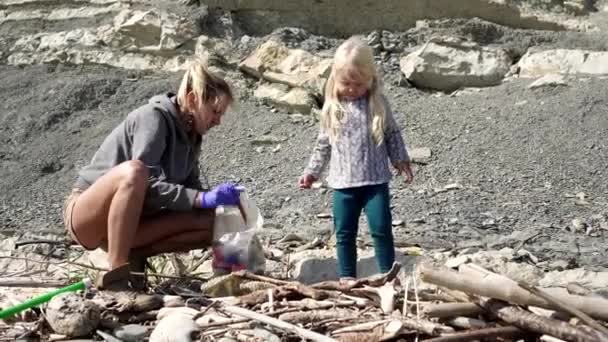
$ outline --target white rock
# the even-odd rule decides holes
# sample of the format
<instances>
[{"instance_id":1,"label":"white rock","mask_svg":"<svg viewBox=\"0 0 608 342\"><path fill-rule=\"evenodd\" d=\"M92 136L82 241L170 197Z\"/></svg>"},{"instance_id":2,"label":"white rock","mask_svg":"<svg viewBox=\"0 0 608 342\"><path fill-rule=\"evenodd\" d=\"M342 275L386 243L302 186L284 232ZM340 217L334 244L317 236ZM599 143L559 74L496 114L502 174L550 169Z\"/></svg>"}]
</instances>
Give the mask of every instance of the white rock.
<instances>
[{"instance_id":1,"label":"white rock","mask_svg":"<svg viewBox=\"0 0 608 342\"><path fill-rule=\"evenodd\" d=\"M396 227L398 226L402 226L404 225L404 221L402 220L393 220L392 222L392 226Z\"/></svg>"},{"instance_id":2,"label":"white rock","mask_svg":"<svg viewBox=\"0 0 608 342\"><path fill-rule=\"evenodd\" d=\"M410 158L413 163L427 164L429 162L432 155L431 149L427 147L422 147L418 148L413 148L408 151Z\"/></svg>"},{"instance_id":3,"label":"white rock","mask_svg":"<svg viewBox=\"0 0 608 342\"><path fill-rule=\"evenodd\" d=\"M198 331L198 327L189 315L176 313L168 316L160 320L160 321L150 336L149 342L193 342L192 334Z\"/></svg>"},{"instance_id":4,"label":"white rock","mask_svg":"<svg viewBox=\"0 0 608 342\"><path fill-rule=\"evenodd\" d=\"M289 49L283 44L274 40L268 40L261 45L248 57L239 64L239 69L258 78L263 78L262 74L264 70L277 65L289 55Z\"/></svg>"},{"instance_id":5,"label":"white rock","mask_svg":"<svg viewBox=\"0 0 608 342\"><path fill-rule=\"evenodd\" d=\"M262 44L248 57L244 61L240 63L239 67L242 71L261 79L265 79L271 82L283 84L296 88L304 88L311 91L322 93L322 87L330 72L333 59L316 56L304 50L298 49L290 50L284 43L271 39Z\"/></svg>"},{"instance_id":6,"label":"white rock","mask_svg":"<svg viewBox=\"0 0 608 342\"><path fill-rule=\"evenodd\" d=\"M576 74L587 75L604 75L608 74L608 51L594 51L580 50L556 49L554 50L547 50L538 52L527 52L518 63L521 77L541 77L550 74L568 74L572 75Z\"/></svg>"},{"instance_id":7,"label":"white rock","mask_svg":"<svg viewBox=\"0 0 608 342\"><path fill-rule=\"evenodd\" d=\"M310 114L311 110L315 105L315 103L310 94L302 88L293 88L289 90L286 85L278 84L263 84L254 91L254 96L268 103L284 109L293 113Z\"/></svg>"},{"instance_id":8,"label":"white rock","mask_svg":"<svg viewBox=\"0 0 608 342\"><path fill-rule=\"evenodd\" d=\"M329 280L336 280L339 278L338 273L338 267L336 259L335 250L308 250L292 254L290 257L295 263L294 270L291 276L296 280L308 284ZM364 277L379 273L378 272L375 256L372 250L358 251L357 274L358 277ZM401 262L404 269L408 272L412 270L413 266L420 257L412 255L408 255L407 249L397 249L395 260Z\"/></svg>"},{"instance_id":9,"label":"white rock","mask_svg":"<svg viewBox=\"0 0 608 342\"><path fill-rule=\"evenodd\" d=\"M100 321L100 308L94 303L85 299L81 296L75 293L65 293L53 297L47 306L46 315L47 320L52 329L57 333L71 337L80 337L88 335L96 328Z\"/></svg>"},{"instance_id":10,"label":"white rock","mask_svg":"<svg viewBox=\"0 0 608 342\"><path fill-rule=\"evenodd\" d=\"M121 47L136 46L134 47L155 46L159 46L161 35L161 16L157 11L123 10L114 19L114 30L121 36L115 38L119 41L118 45Z\"/></svg>"},{"instance_id":11,"label":"white rock","mask_svg":"<svg viewBox=\"0 0 608 342\"><path fill-rule=\"evenodd\" d=\"M438 42L432 42L401 59L400 64L401 70L409 80L417 86L446 91L451 91L464 87L479 87L495 85L500 83L511 67L511 60L506 51L498 48L481 47L473 44Z\"/></svg>"},{"instance_id":12,"label":"white rock","mask_svg":"<svg viewBox=\"0 0 608 342\"><path fill-rule=\"evenodd\" d=\"M160 50L174 50L190 40L196 35L194 30L195 24L188 19L172 13L162 12L161 15L161 22Z\"/></svg>"},{"instance_id":13,"label":"white rock","mask_svg":"<svg viewBox=\"0 0 608 342\"><path fill-rule=\"evenodd\" d=\"M559 74L548 74L538 79L528 86L528 88L533 89L541 87L550 86L554 87L557 86L565 86L568 84L567 83L564 76Z\"/></svg>"},{"instance_id":14,"label":"white rock","mask_svg":"<svg viewBox=\"0 0 608 342\"><path fill-rule=\"evenodd\" d=\"M136 324L129 324L118 328L114 330L114 336L123 341L128 342L135 342L142 341L149 331L148 327Z\"/></svg>"}]
</instances>

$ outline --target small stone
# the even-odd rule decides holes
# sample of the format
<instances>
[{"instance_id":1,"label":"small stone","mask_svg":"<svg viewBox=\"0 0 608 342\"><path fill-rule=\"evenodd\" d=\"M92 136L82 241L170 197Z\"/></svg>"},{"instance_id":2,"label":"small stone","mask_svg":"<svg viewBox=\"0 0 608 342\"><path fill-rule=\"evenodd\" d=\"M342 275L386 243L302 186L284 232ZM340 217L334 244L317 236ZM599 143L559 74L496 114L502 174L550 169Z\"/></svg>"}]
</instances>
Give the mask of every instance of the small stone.
<instances>
[{"instance_id":1,"label":"small stone","mask_svg":"<svg viewBox=\"0 0 608 342\"><path fill-rule=\"evenodd\" d=\"M526 100L522 100L524 101L519 101L515 103L515 106L522 106L528 103L528 101Z\"/></svg>"},{"instance_id":2,"label":"small stone","mask_svg":"<svg viewBox=\"0 0 608 342\"><path fill-rule=\"evenodd\" d=\"M444 188L449 191L452 190L457 190L462 188L463 187L459 184L457 183L453 183L445 186Z\"/></svg>"},{"instance_id":3,"label":"small stone","mask_svg":"<svg viewBox=\"0 0 608 342\"><path fill-rule=\"evenodd\" d=\"M276 146L272 151L274 153L276 153L280 151L281 150L281 146L280 144Z\"/></svg>"},{"instance_id":4,"label":"small stone","mask_svg":"<svg viewBox=\"0 0 608 342\"><path fill-rule=\"evenodd\" d=\"M458 218L450 218L448 221L448 225L455 225L459 223L459 222Z\"/></svg>"},{"instance_id":5,"label":"small stone","mask_svg":"<svg viewBox=\"0 0 608 342\"><path fill-rule=\"evenodd\" d=\"M271 113L276 113L279 111L275 108L273 108L269 111L271 111Z\"/></svg>"},{"instance_id":6,"label":"small stone","mask_svg":"<svg viewBox=\"0 0 608 342\"><path fill-rule=\"evenodd\" d=\"M417 223L419 224L424 223L426 222L425 218L415 218L410 221L412 223Z\"/></svg>"},{"instance_id":7,"label":"small stone","mask_svg":"<svg viewBox=\"0 0 608 342\"><path fill-rule=\"evenodd\" d=\"M583 231L585 228L585 224L582 219L578 218L576 218L572 220L571 225L572 231L575 232Z\"/></svg>"},{"instance_id":8,"label":"small stone","mask_svg":"<svg viewBox=\"0 0 608 342\"><path fill-rule=\"evenodd\" d=\"M325 188L321 188L320 190L319 188L319 193L322 194L328 193L326 192L329 191Z\"/></svg>"},{"instance_id":9,"label":"small stone","mask_svg":"<svg viewBox=\"0 0 608 342\"><path fill-rule=\"evenodd\" d=\"M284 199L285 202L289 202L291 200L291 196L290 198L289 196Z\"/></svg>"},{"instance_id":10,"label":"small stone","mask_svg":"<svg viewBox=\"0 0 608 342\"><path fill-rule=\"evenodd\" d=\"M263 146L260 146L255 149L257 153L264 153L265 149Z\"/></svg>"},{"instance_id":11,"label":"small stone","mask_svg":"<svg viewBox=\"0 0 608 342\"><path fill-rule=\"evenodd\" d=\"M123 326L114 330L114 336L126 342L136 342L142 340L148 332L148 327L136 324L130 324Z\"/></svg>"},{"instance_id":12,"label":"small stone","mask_svg":"<svg viewBox=\"0 0 608 342\"><path fill-rule=\"evenodd\" d=\"M272 145L277 144L283 142L287 140L287 138L266 134L254 139L251 143L254 145Z\"/></svg>"},{"instance_id":13,"label":"small stone","mask_svg":"<svg viewBox=\"0 0 608 342\"><path fill-rule=\"evenodd\" d=\"M402 226L404 225L404 221L402 220L393 220L392 222L392 226L396 227L398 226Z\"/></svg>"},{"instance_id":14,"label":"small stone","mask_svg":"<svg viewBox=\"0 0 608 342\"><path fill-rule=\"evenodd\" d=\"M527 87L530 89L535 89L535 88L551 86L551 87L562 86L566 86L567 84L563 75L557 74L548 74L538 79Z\"/></svg>"},{"instance_id":15,"label":"small stone","mask_svg":"<svg viewBox=\"0 0 608 342\"><path fill-rule=\"evenodd\" d=\"M320 213L316 215L317 218L322 219L327 219L332 218L332 215L329 213Z\"/></svg>"},{"instance_id":16,"label":"small stone","mask_svg":"<svg viewBox=\"0 0 608 342\"><path fill-rule=\"evenodd\" d=\"M482 227L491 227L496 225L496 221L494 219L490 218L483 221L482 222Z\"/></svg>"},{"instance_id":17,"label":"small stone","mask_svg":"<svg viewBox=\"0 0 608 342\"><path fill-rule=\"evenodd\" d=\"M431 158L432 154L432 152L430 148L426 147L422 147L418 148L414 148L409 151L408 152L412 163L424 164L428 164Z\"/></svg>"}]
</instances>

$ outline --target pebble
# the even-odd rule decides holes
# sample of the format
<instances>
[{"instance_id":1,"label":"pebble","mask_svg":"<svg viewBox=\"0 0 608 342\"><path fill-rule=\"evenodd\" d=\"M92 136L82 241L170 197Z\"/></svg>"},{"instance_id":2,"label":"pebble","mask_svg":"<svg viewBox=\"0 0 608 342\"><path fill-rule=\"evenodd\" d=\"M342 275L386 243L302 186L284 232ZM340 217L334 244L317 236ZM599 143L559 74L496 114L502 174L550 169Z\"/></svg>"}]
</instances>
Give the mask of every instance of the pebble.
<instances>
[{"instance_id":1,"label":"pebble","mask_svg":"<svg viewBox=\"0 0 608 342\"><path fill-rule=\"evenodd\" d=\"M332 218L332 215L329 213L320 213L316 215L317 218L322 219L327 219Z\"/></svg>"},{"instance_id":2,"label":"pebble","mask_svg":"<svg viewBox=\"0 0 608 342\"><path fill-rule=\"evenodd\" d=\"M272 151L274 153L276 153L280 151L281 150L281 146L280 144L276 146Z\"/></svg>"},{"instance_id":3,"label":"pebble","mask_svg":"<svg viewBox=\"0 0 608 342\"><path fill-rule=\"evenodd\" d=\"M572 220L571 225L572 231L575 232L583 231L585 228L585 224L582 219L578 218L576 218Z\"/></svg>"},{"instance_id":4,"label":"pebble","mask_svg":"<svg viewBox=\"0 0 608 342\"><path fill-rule=\"evenodd\" d=\"M392 226L396 227L398 226L402 226L404 225L404 221L402 220L393 220L392 222Z\"/></svg>"},{"instance_id":5,"label":"pebble","mask_svg":"<svg viewBox=\"0 0 608 342\"><path fill-rule=\"evenodd\" d=\"M257 153L264 153L265 150L263 146L260 146L255 149Z\"/></svg>"},{"instance_id":6,"label":"pebble","mask_svg":"<svg viewBox=\"0 0 608 342\"><path fill-rule=\"evenodd\" d=\"M129 324L116 329L114 332L114 336L126 342L134 342L142 340L148 332L148 328L144 326L136 324Z\"/></svg>"}]
</instances>

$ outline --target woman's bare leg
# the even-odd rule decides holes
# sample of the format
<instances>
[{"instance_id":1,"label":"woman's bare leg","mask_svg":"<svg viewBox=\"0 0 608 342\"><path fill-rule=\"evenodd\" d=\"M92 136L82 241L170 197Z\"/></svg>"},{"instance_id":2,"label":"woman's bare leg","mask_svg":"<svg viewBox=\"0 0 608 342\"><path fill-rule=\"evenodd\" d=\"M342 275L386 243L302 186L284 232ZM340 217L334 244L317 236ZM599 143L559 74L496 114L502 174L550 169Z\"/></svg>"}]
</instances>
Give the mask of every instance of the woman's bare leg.
<instances>
[{"instance_id":1,"label":"woman's bare leg","mask_svg":"<svg viewBox=\"0 0 608 342\"><path fill-rule=\"evenodd\" d=\"M142 162L137 160L132 160L120 164L101 177L77 198L72 214L72 223L75 233L83 244L90 248L96 248L104 238L108 240L108 256L111 270L127 263L130 249L138 228L144 199L148 184L148 171Z\"/></svg>"},{"instance_id":2,"label":"woman's bare leg","mask_svg":"<svg viewBox=\"0 0 608 342\"><path fill-rule=\"evenodd\" d=\"M128 262L130 249L137 249L136 254L141 257L151 256L162 253L186 251L205 247L211 244L215 212L211 210L196 210L191 212L163 214L155 217L140 219L146 190L148 173L144 165L138 161L130 161L118 165L98 180L78 197L72 213L72 223L76 234L81 242L88 248L97 248L102 240L107 239L108 243L107 249L110 266L113 269Z\"/></svg>"}]
</instances>

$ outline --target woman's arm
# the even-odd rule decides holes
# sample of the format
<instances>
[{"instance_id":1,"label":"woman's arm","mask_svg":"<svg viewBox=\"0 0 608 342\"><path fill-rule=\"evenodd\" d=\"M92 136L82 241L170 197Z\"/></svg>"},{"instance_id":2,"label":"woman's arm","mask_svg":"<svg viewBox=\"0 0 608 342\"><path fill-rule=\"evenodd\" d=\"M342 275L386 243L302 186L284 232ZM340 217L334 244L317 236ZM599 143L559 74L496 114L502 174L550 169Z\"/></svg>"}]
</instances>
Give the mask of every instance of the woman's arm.
<instances>
[{"instance_id":1,"label":"woman's arm","mask_svg":"<svg viewBox=\"0 0 608 342\"><path fill-rule=\"evenodd\" d=\"M163 114L155 110L156 111L144 113L135 117L133 131L132 158L140 160L145 164L150 173L148 190L146 194L145 203L146 208L153 209L167 209L177 211L185 211L192 210L195 206L199 190L182 185L170 183L165 181L165 175L161 165L161 159L166 147L166 140L168 133L168 124Z\"/></svg>"}]
</instances>

